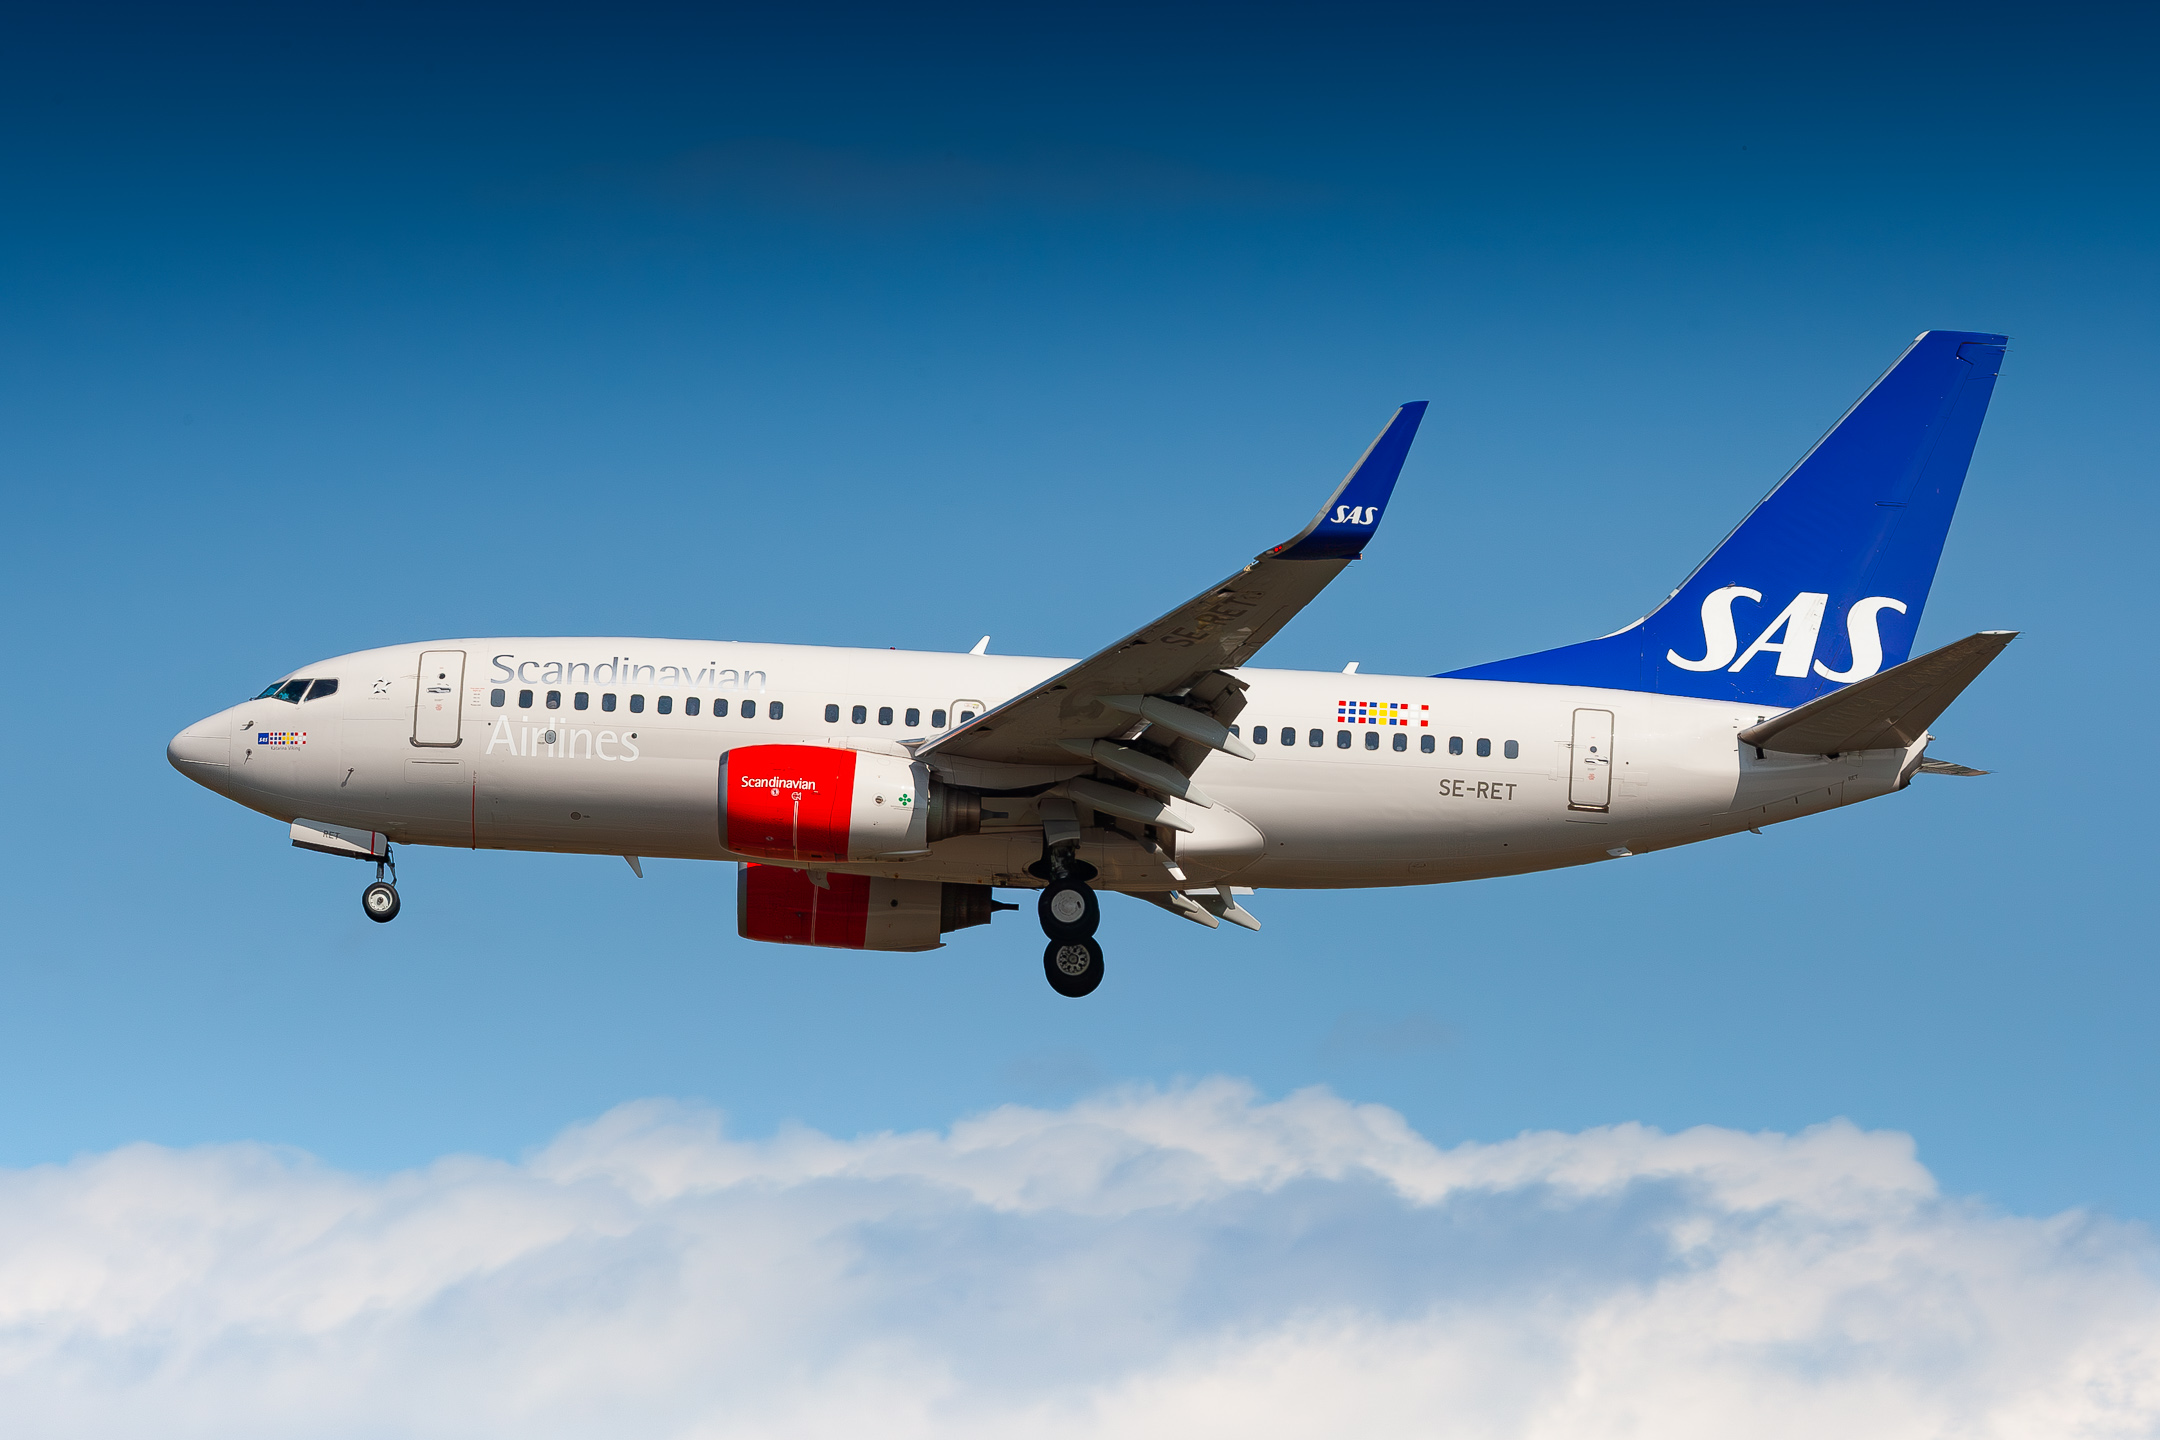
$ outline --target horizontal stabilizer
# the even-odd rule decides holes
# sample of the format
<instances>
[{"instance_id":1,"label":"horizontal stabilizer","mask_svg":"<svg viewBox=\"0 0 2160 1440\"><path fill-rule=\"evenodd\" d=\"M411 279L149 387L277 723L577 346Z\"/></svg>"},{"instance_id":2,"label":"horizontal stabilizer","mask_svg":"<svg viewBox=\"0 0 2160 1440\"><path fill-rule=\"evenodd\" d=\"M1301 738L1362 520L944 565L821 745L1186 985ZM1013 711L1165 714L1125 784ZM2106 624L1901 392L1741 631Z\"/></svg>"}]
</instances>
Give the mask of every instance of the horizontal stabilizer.
<instances>
[{"instance_id":1,"label":"horizontal stabilizer","mask_svg":"<svg viewBox=\"0 0 2160 1440\"><path fill-rule=\"evenodd\" d=\"M1944 775L1962 777L1975 777L1987 775L1991 772L1944 760L1924 758L1917 773Z\"/></svg>"},{"instance_id":2,"label":"horizontal stabilizer","mask_svg":"<svg viewBox=\"0 0 2160 1440\"><path fill-rule=\"evenodd\" d=\"M1976 634L1874 675L1740 732L1741 742L1763 749L1796 754L1836 754L1852 751L1906 747L1916 742L1967 686L2017 636L2015 631L1993 631Z\"/></svg>"}]
</instances>

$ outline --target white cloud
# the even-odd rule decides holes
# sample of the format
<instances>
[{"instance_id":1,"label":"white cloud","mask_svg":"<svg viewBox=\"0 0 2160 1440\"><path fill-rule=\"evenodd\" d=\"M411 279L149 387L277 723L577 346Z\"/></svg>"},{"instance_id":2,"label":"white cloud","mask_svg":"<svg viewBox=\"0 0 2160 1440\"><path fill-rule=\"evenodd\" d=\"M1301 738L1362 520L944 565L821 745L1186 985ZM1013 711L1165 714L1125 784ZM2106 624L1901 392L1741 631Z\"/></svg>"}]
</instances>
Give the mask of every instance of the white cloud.
<instances>
[{"instance_id":1,"label":"white cloud","mask_svg":"<svg viewBox=\"0 0 2160 1440\"><path fill-rule=\"evenodd\" d=\"M1233 1082L1110 1094L1058 1112L1004 1108L936 1133L730 1141L713 1113L642 1102L573 1129L523 1165L457 1157L385 1180L348 1175L268 1147L133 1148L0 1176L0 1426L22 1436L253 1436L1168 1436L1733 1437L2143 1436L2160 1433L2160 1289L2146 1232L2081 1215L2016 1219L1940 1196L1903 1137L1830 1124L1795 1137L1626 1127L1438 1149L1389 1111L1309 1090L1269 1104Z\"/></svg>"}]
</instances>

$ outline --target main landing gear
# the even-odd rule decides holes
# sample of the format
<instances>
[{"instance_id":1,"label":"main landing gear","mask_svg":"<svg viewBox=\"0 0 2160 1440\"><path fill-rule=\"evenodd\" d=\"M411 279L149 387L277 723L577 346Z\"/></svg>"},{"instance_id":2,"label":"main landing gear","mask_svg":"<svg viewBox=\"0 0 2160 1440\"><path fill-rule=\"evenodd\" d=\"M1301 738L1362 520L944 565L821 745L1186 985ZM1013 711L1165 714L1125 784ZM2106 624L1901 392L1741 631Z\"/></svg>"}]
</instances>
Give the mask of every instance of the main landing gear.
<instances>
[{"instance_id":1,"label":"main landing gear","mask_svg":"<svg viewBox=\"0 0 2160 1440\"><path fill-rule=\"evenodd\" d=\"M1096 874L1094 868L1067 855L1054 852L1030 869L1047 882L1038 903L1038 917L1048 941L1043 961L1047 981L1058 994L1072 999L1087 996L1101 984L1104 971L1103 950L1093 937L1100 920L1099 901L1088 883Z\"/></svg>"},{"instance_id":2,"label":"main landing gear","mask_svg":"<svg viewBox=\"0 0 2160 1440\"><path fill-rule=\"evenodd\" d=\"M401 903L395 884L395 862L386 855L377 864L377 879L364 889L362 899L364 913L374 922L387 923L399 914ZM386 867L391 878L387 881L383 878Z\"/></svg>"}]
</instances>

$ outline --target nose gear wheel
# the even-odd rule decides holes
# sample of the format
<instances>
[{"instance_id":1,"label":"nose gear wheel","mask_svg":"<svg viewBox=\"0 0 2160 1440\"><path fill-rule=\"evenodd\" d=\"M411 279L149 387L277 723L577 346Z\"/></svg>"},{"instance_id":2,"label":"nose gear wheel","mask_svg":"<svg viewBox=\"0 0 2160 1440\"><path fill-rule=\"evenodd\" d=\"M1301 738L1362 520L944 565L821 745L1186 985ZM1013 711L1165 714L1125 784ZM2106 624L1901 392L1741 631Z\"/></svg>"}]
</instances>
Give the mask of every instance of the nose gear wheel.
<instances>
[{"instance_id":1,"label":"nose gear wheel","mask_svg":"<svg viewBox=\"0 0 2160 1440\"><path fill-rule=\"evenodd\" d=\"M395 885L379 880L368 885L364 891L362 899L364 912L370 919L379 923L386 923L396 917L402 907Z\"/></svg>"}]
</instances>

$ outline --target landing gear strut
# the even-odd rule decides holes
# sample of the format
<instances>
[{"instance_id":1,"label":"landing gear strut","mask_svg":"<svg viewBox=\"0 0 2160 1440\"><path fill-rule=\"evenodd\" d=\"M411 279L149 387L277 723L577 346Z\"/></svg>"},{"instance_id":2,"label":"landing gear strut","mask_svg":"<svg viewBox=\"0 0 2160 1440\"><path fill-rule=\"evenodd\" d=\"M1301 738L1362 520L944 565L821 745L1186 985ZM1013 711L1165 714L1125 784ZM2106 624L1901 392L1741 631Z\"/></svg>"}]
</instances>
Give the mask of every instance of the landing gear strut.
<instances>
[{"instance_id":1,"label":"landing gear strut","mask_svg":"<svg viewBox=\"0 0 2160 1440\"><path fill-rule=\"evenodd\" d=\"M1044 957L1045 978L1057 993L1072 999L1086 996L1100 985L1104 971L1103 950L1093 937L1100 920L1099 902L1088 881L1095 877L1095 870L1063 849L1050 851L1030 870L1046 882L1038 904L1038 916L1048 942Z\"/></svg>"},{"instance_id":2,"label":"landing gear strut","mask_svg":"<svg viewBox=\"0 0 2160 1440\"><path fill-rule=\"evenodd\" d=\"M373 921L384 924L395 918L400 911L401 903L395 884L395 862L386 854L377 864L377 879L365 888L362 899L364 913ZM386 868L390 878L387 882L383 878Z\"/></svg>"}]
</instances>

